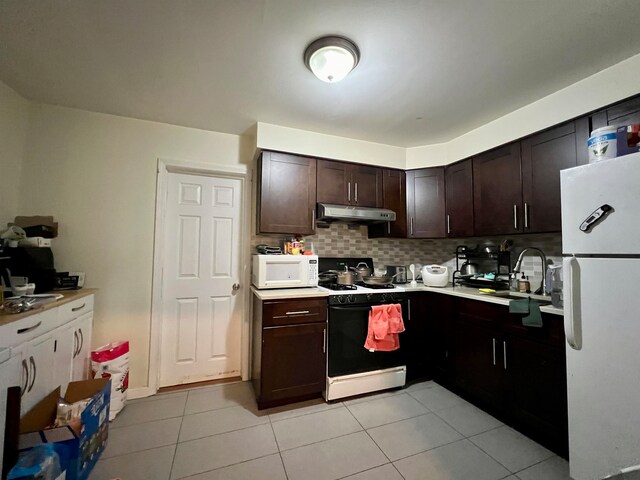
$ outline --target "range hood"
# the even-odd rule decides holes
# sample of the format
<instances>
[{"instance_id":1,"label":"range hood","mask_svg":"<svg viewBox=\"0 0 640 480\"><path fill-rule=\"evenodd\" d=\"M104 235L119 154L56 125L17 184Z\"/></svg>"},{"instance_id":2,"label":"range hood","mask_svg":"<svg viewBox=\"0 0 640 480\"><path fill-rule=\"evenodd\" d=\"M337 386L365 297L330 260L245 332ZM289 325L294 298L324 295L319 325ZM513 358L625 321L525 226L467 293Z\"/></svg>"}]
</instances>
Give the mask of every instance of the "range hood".
<instances>
[{"instance_id":1,"label":"range hood","mask_svg":"<svg viewBox=\"0 0 640 480\"><path fill-rule=\"evenodd\" d=\"M331 222L356 223L369 224L390 222L396 220L396 213L391 210L378 208L358 207L319 203L317 208L318 212L317 219L320 222L330 223Z\"/></svg>"}]
</instances>

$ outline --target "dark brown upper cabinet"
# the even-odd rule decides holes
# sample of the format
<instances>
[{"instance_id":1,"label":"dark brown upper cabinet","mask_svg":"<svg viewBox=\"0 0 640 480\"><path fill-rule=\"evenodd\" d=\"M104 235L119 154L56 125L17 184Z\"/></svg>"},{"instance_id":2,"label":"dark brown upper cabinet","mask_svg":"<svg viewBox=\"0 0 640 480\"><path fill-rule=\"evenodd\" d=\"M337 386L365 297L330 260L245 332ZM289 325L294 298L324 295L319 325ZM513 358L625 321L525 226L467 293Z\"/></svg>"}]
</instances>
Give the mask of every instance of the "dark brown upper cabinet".
<instances>
[{"instance_id":1,"label":"dark brown upper cabinet","mask_svg":"<svg viewBox=\"0 0 640 480\"><path fill-rule=\"evenodd\" d=\"M474 233L473 216L473 171L471 158L446 167L445 172L446 198L446 224L448 237L459 237L472 236Z\"/></svg>"},{"instance_id":2,"label":"dark brown upper cabinet","mask_svg":"<svg viewBox=\"0 0 640 480\"><path fill-rule=\"evenodd\" d=\"M318 160L317 165L317 202L322 203L356 206L381 208L383 204L382 168L350 163L325 160Z\"/></svg>"},{"instance_id":3,"label":"dark brown upper cabinet","mask_svg":"<svg viewBox=\"0 0 640 480\"><path fill-rule=\"evenodd\" d=\"M581 148L586 153L586 142L577 146L578 138L585 136L577 134L576 127L581 127L586 130L586 124L579 122L570 122L521 141L522 159L523 211L522 220L523 232L557 232L561 230L560 185L560 171L564 169L578 166L578 152Z\"/></svg>"},{"instance_id":4,"label":"dark brown upper cabinet","mask_svg":"<svg viewBox=\"0 0 640 480\"><path fill-rule=\"evenodd\" d=\"M259 176L258 185L258 233L269 233L310 235L315 233L316 181L316 159L283 153L264 151L261 155L258 167Z\"/></svg>"},{"instance_id":5,"label":"dark brown upper cabinet","mask_svg":"<svg viewBox=\"0 0 640 480\"><path fill-rule=\"evenodd\" d=\"M640 96L636 97L608 107L591 115L591 130L610 125L621 126L640 123Z\"/></svg>"},{"instance_id":6,"label":"dark brown upper cabinet","mask_svg":"<svg viewBox=\"0 0 640 480\"><path fill-rule=\"evenodd\" d=\"M408 230L407 238L446 238L445 217L445 167L434 167L417 170L406 171L407 197L407 216Z\"/></svg>"},{"instance_id":7,"label":"dark brown upper cabinet","mask_svg":"<svg viewBox=\"0 0 640 480\"><path fill-rule=\"evenodd\" d=\"M403 170L389 169L383 169L382 174L383 196L383 208L391 210L396 213L396 221L371 225L369 227L369 238L384 237L404 238L407 236L406 193L406 174Z\"/></svg>"},{"instance_id":8,"label":"dark brown upper cabinet","mask_svg":"<svg viewBox=\"0 0 640 480\"><path fill-rule=\"evenodd\" d=\"M518 233L523 232L522 197L522 187L520 153L520 142L515 142L481 154L473 158L474 210L474 235L492 235Z\"/></svg>"}]
</instances>

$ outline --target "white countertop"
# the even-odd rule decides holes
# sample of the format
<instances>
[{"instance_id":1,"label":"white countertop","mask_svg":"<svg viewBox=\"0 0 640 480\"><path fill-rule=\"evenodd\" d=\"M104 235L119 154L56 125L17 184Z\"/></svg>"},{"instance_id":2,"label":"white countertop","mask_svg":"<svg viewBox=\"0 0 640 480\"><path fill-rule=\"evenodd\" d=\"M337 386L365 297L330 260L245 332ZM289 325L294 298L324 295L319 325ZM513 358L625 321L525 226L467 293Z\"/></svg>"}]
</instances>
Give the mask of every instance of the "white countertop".
<instances>
[{"instance_id":1,"label":"white countertop","mask_svg":"<svg viewBox=\"0 0 640 480\"><path fill-rule=\"evenodd\" d=\"M454 287L450 285L446 287L428 287L418 282L417 287L412 287L408 283L395 289L399 292L430 292L450 295L497 304L508 306L510 299L479 292L478 288L459 286ZM281 289L259 290L252 286L253 293L261 300L271 300L293 298L327 297L331 293L322 287L310 287ZM540 307L541 312L562 316L564 310L549 305ZM539 296L531 295L532 298L540 298Z\"/></svg>"},{"instance_id":2,"label":"white countertop","mask_svg":"<svg viewBox=\"0 0 640 480\"><path fill-rule=\"evenodd\" d=\"M326 297L330 294L327 290L319 287L306 287L282 289L267 289L259 290L252 286L251 289L255 296L261 300L289 299L319 297Z\"/></svg>"}]
</instances>

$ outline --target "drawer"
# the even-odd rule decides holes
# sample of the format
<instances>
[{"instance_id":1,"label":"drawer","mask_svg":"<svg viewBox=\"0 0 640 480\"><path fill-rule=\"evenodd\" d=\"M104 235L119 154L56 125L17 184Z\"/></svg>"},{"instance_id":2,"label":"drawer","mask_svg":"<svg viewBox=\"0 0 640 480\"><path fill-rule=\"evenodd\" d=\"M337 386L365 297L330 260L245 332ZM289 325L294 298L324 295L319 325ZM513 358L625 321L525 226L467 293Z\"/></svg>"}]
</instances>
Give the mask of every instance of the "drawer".
<instances>
[{"instance_id":1,"label":"drawer","mask_svg":"<svg viewBox=\"0 0 640 480\"><path fill-rule=\"evenodd\" d=\"M294 299L267 301L263 302L263 317L262 319L264 327L273 326L282 326L295 324L321 322L325 322L327 318L327 300L324 298L305 298L303 299Z\"/></svg>"},{"instance_id":2,"label":"drawer","mask_svg":"<svg viewBox=\"0 0 640 480\"><path fill-rule=\"evenodd\" d=\"M52 330L57 327L58 317L57 309L51 309L40 313L31 315L27 317L0 327L0 348L15 346L28 341Z\"/></svg>"},{"instance_id":3,"label":"drawer","mask_svg":"<svg viewBox=\"0 0 640 480\"><path fill-rule=\"evenodd\" d=\"M84 314L93 310L94 295L89 295L62 305L58 309L58 325L63 325L76 318Z\"/></svg>"}]
</instances>

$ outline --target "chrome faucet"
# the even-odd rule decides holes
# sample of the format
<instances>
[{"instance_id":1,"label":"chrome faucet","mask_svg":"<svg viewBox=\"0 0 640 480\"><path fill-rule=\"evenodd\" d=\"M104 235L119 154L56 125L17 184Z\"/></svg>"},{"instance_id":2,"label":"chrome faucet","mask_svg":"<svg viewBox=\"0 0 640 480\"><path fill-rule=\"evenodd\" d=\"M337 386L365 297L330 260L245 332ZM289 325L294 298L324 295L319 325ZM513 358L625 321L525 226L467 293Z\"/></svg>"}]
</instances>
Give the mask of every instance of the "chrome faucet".
<instances>
[{"instance_id":1,"label":"chrome faucet","mask_svg":"<svg viewBox=\"0 0 640 480\"><path fill-rule=\"evenodd\" d=\"M542 263L542 281L540 286L542 295L548 295L546 292L546 282L547 260L546 256L543 251L538 248L534 247L525 247L519 255L514 268L513 273L515 279L517 280L517 274L520 273L521 266L525 253L531 250L537 252L541 259Z\"/></svg>"}]
</instances>

